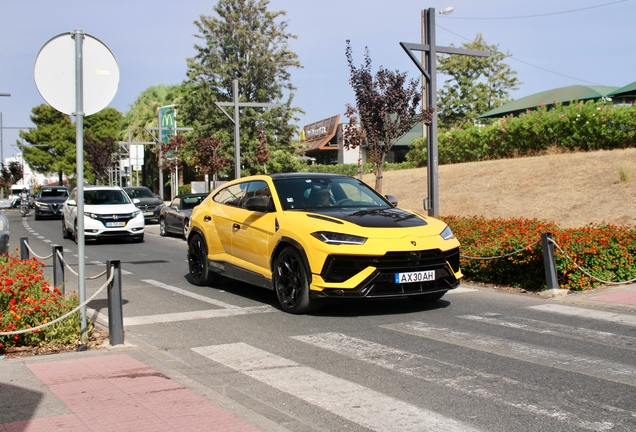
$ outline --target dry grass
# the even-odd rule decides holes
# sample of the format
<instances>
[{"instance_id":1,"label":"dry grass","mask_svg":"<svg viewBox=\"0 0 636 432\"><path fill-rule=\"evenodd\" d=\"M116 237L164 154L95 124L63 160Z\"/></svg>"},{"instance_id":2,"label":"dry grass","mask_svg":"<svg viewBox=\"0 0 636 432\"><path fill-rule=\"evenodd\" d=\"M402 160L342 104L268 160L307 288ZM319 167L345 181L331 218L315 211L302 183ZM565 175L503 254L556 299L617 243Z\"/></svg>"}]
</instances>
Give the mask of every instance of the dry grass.
<instances>
[{"instance_id":1,"label":"dry grass","mask_svg":"<svg viewBox=\"0 0 636 432\"><path fill-rule=\"evenodd\" d=\"M440 215L480 215L488 218L503 217L520 217L541 219L555 222L562 227L579 227L592 223L609 223L619 225L636 225L636 149L619 150L582 153L552 154L541 156L439 166L439 191ZM384 173L383 193L393 195L399 200L399 207L423 213L423 198L427 196L426 168L398 171L389 171ZM371 174L362 179L369 185L375 185L375 177Z\"/></svg>"}]
</instances>

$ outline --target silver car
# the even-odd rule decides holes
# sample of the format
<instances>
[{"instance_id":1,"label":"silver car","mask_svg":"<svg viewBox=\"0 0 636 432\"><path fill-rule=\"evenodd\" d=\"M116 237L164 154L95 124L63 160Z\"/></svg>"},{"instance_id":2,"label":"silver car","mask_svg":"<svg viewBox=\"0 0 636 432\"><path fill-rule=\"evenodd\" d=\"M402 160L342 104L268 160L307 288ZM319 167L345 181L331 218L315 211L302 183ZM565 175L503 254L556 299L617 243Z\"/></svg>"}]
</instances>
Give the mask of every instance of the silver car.
<instances>
[{"instance_id":1,"label":"silver car","mask_svg":"<svg viewBox=\"0 0 636 432\"><path fill-rule=\"evenodd\" d=\"M4 211L0 211L0 254L9 254L9 223Z\"/></svg>"}]
</instances>

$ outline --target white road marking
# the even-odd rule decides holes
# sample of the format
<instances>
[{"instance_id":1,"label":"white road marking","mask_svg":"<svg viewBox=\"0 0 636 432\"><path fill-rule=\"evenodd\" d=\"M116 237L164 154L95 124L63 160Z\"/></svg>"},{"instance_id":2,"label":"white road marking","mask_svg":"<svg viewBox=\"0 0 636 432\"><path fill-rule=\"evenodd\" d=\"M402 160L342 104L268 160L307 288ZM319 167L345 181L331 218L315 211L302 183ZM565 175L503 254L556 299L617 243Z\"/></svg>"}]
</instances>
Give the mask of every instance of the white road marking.
<instances>
[{"instance_id":1,"label":"white road marking","mask_svg":"<svg viewBox=\"0 0 636 432\"><path fill-rule=\"evenodd\" d=\"M495 318L499 314L485 314L480 316L469 315L459 316L458 318L481 322L489 324L537 333L560 337L564 336L573 339L601 344L631 350L636 350L636 337L628 336L619 334L588 329L580 327L575 327L542 321L511 316L504 319Z\"/></svg>"},{"instance_id":2,"label":"white road marking","mask_svg":"<svg viewBox=\"0 0 636 432\"><path fill-rule=\"evenodd\" d=\"M605 321L618 323L632 326L636 326L636 316L595 310L562 305L560 304L545 304L543 305L531 306L530 309L539 310L545 312L549 312L572 316L577 316Z\"/></svg>"},{"instance_id":3,"label":"white road marking","mask_svg":"<svg viewBox=\"0 0 636 432\"><path fill-rule=\"evenodd\" d=\"M192 298L227 309L240 309L240 307L217 300L198 294L179 288L174 286L168 285L158 281L149 279L145 279L140 281L177 293Z\"/></svg>"},{"instance_id":4,"label":"white road marking","mask_svg":"<svg viewBox=\"0 0 636 432\"><path fill-rule=\"evenodd\" d=\"M418 336L494 354L571 372L578 373L625 384L636 386L636 367L608 361L598 358L576 355L512 341L501 338L482 336L472 333L465 333L446 328L433 327L423 322L412 321L412 322L381 326L388 329Z\"/></svg>"},{"instance_id":5,"label":"white road marking","mask_svg":"<svg viewBox=\"0 0 636 432\"><path fill-rule=\"evenodd\" d=\"M593 401L577 399L573 401L567 399L561 391L555 392L548 391L542 387L527 384L501 376L484 373L451 363L407 352L387 346L337 333L321 333L323 334L296 336L291 338L360 361L378 366L445 387L469 395L516 408L527 412L574 425L581 429L598 430L606 430L636 415L616 407L601 406ZM581 406L586 407L595 406L608 413L603 421L581 410Z\"/></svg>"},{"instance_id":6,"label":"white road marking","mask_svg":"<svg viewBox=\"0 0 636 432\"><path fill-rule=\"evenodd\" d=\"M182 321L216 318L220 318L251 314L276 312L277 310L270 306L258 306L251 307L228 309L223 309L205 310L165 314L151 315L147 316L129 317L124 318L124 326L131 326Z\"/></svg>"},{"instance_id":7,"label":"white road marking","mask_svg":"<svg viewBox=\"0 0 636 432\"><path fill-rule=\"evenodd\" d=\"M191 348L195 352L275 388L372 430L385 431L465 431L476 430L469 426L429 410L412 405L357 384L278 356L243 343Z\"/></svg>"}]
</instances>

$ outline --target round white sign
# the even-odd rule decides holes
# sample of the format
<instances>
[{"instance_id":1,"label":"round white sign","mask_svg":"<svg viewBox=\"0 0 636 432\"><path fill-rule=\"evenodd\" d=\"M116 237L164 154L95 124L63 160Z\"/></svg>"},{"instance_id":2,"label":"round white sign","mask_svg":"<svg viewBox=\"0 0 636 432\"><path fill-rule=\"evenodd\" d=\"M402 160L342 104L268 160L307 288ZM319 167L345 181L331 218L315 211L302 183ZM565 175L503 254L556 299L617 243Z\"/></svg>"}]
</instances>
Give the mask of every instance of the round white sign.
<instances>
[{"instance_id":1,"label":"round white sign","mask_svg":"<svg viewBox=\"0 0 636 432\"><path fill-rule=\"evenodd\" d=\"M77 112L76 101L76 94L75 61L76 57L75 35L84 37L82 46L83 68L83 114L87 116L96 113L104 108L111 102L117 91L119 80L119 70L116 59L108 47L97 39L87 34L71 32L61 34L48 41L41 49L36 59L34 70L34 78L39 92L46 102L59 111L72 116Z\"/></svg>"}]
</instances>

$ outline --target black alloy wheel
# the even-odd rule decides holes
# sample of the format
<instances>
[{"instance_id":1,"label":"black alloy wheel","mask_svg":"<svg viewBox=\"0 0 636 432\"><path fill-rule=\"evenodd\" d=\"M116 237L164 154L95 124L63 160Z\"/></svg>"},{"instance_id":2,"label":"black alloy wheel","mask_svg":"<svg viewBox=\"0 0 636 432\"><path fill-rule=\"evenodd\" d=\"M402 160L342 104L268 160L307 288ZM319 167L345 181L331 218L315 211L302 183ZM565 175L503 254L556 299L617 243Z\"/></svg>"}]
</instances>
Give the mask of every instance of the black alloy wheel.
<instances>
[{"instance_id":1,"label":"black alloy wheel","mask_svg":"<svg viewBox=\"0 0 636 432\"><path fill-rule=\"evenodd\" d=\"M283 310L289 313L296 314L303 314L317 309L317 302L310 299L308 274L302 257L298 251L292 247L286 247L278 256L274 265L273 280L275 290L280 304Z\"/></svg>"},{"instance_id":2,"label":"black alloy wheel","mask_svg":"<svg viewBox=\"0 0 636 432\"><path fill-rule=\"evenodd\" d=\"M187 256L189 272L192 279L193 284L199 286L205 286L219 281L221 276L216 273L212 272L209 268L207 256L207 246L204 239L200 233L194 233L188 241L188 249Z\"/></svg>"}]
</instances>

